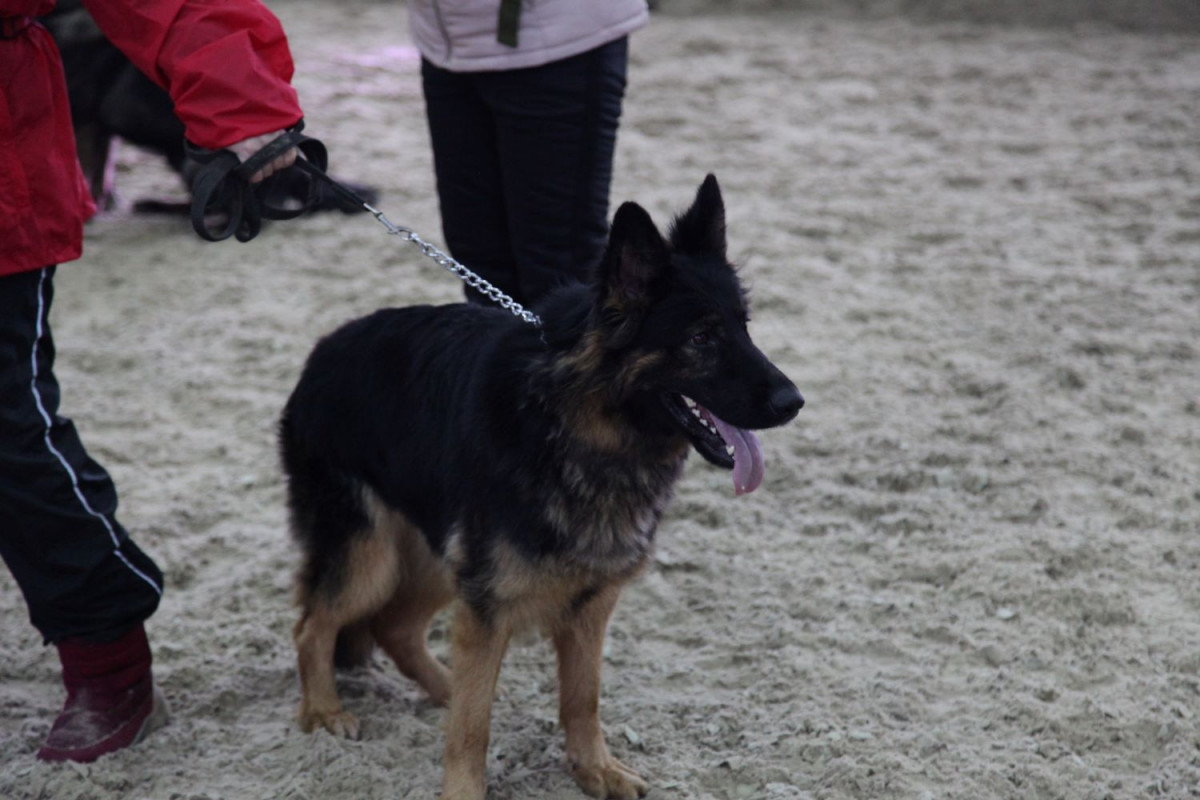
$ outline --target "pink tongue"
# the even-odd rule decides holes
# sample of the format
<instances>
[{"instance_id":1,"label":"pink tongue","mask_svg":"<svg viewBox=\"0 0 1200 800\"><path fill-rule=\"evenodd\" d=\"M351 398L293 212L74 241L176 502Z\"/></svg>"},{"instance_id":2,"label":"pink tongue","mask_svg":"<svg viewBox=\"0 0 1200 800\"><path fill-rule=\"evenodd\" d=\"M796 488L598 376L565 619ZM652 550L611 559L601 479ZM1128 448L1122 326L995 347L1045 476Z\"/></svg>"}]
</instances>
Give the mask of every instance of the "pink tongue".
<instances>
[{"instance_id":1,"label":"pink tongue","mask_svg":"<svg viewBox=\"0 0 1200 800\"><path fill-rule=\"evenodd\" d=\"M761 484L764 474L763 455L759 441L753 432L737 428L709 413L710 418L727 444L731 445L734 450L733 456L735 463L733 471L733 482L737 495L753 492Z\"/></svg>"}]
</instances>

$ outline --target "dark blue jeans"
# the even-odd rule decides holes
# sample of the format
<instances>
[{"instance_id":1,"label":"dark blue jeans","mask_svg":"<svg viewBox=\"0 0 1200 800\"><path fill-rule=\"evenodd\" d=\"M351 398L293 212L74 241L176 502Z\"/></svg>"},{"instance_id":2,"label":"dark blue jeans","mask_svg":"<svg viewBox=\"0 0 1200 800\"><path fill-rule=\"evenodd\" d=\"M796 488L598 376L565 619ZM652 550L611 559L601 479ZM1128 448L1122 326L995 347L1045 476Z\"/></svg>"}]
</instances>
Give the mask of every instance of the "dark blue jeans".
<instances>
[{"instance_id":1,"label":"dark blue jeans","mask_svg":"<svg viewBox=\"0 0 1200 800\"><path fill-rule=\"evenodd\" d=\"M156 565L131 540L116 519L117 495L108 473L88 455L71 421L58 414L60 391L53 372L55 349L48 325L55 267L0 277L0 553L25 596L32 622L48 643L74 637L98 642L115 639L151 615L157 607L162 589L162 575Z\"/></svg>"},{"instance_id":2,"label":"dark blue jeans","mask_svg":"<svg viewBox=\"0 0 1200 800\"><path fill-rule=\"evenodd\" d=\"M539 67L493 72L452 73L424 61L422 74L445 240L453 256L525 305L535 304L554 286L573 280L586 280L603 255L608 229L608 199L617 131L624 93L628 52L627 39L623 38L590 51ZM481 300L478 294L468 289L468 299Z\"/></svg>"}]
</instances>

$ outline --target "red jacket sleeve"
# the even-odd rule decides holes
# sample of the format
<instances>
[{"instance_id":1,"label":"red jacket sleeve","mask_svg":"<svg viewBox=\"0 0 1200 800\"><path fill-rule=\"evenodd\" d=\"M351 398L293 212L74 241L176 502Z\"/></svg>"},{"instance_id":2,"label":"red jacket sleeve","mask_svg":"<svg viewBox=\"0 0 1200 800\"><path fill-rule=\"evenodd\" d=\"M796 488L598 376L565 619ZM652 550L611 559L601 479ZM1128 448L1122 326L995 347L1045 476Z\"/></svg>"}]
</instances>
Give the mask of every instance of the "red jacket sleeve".
<instances>
[{"instance_id":1,"label":"red jacket sleeve","mask_svg":"<svg viewBox=\"0 0 1200 800\"><path fill-rule=\"evenodd\" d=\"M257 135L289 127L303 116L296 94L290 83L294 68L285 34L277 18L257 0L85 0L85 4L105 35L132 60L135 65L169 92L190 142L214 150Z\"/></svg>"}]
</instances>

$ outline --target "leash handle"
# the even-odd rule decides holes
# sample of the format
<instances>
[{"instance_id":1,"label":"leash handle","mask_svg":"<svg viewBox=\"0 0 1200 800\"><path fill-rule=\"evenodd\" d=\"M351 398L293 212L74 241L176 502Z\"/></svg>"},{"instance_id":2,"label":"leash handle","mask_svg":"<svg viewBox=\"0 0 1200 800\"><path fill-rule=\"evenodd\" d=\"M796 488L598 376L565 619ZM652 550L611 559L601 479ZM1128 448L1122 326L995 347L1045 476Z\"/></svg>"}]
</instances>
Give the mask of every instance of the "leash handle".
<instances>
[{"instance_id":1,"label":"leash handle","mask_svg":"<svg viewBox=\"0 0 1200 800\"><path fill-rule=\"evenodd\" d=\"M319 200L319 185L310 177L305 198L298 207L285 208L269 204L264 198L275 176L271 176L257 184L249 183L252 175L294 146L300 152L294 165L309 175L324 174L328 159L326 147L318 140L302 134L304 124L303 119L289 130L270 142L244 162L228 149L212 150L197 147L185 141L186 156L192 162L190 187L192 194L190 214L193 228L200 237L208 241L222 241L234 235L241 242L251 241L261 231L262 219L283 220L295 218L315 206ZM226 215L225 224L215 227L209 227L208 218L219 214Z\"/></svg>"},{"instance_id":2,"label":"leash handle","mask_svg":"<svg viewBox=\"0 0 1200 800\"><path fill-rule=\"evenodd\" d=\"M314 170L323 175L328 163L327 149L322 142L301 133L302 122L300 127L295 127L274 140L245 161L239 168L240 175L248 182L253 174L294 146L299 152L296 161L284 173L297 168L311 176ZM314 207L320 200L320 191L318 183L310 177L304 201L297 207L288 208L273 206L265 201L264 194L276 175L272 175L258 184L250 184L259 202L263 218L274 220L285 220L297 217Z\"/></svg>"},{"instance_id":3,"label":"leash handle","mask_svg":"<svg viewBox=\"0 0 1200 800\"><path fill-rule=\"evenodd\" d=\"M240 163L240 159L228 149L214 151L196 147L185 140L185 151L189 160L197 166L190 182L192 200L190 212L193 228L200 237L208 241L221 241L236 234L240 241L250 241L261 229L261 221L256 209L248 216L245 211L245 191L236 191L231 177ZM228 217L223 227L210 228L207 223L207 216L223 212Z\"/></svg>"}]
</instances>

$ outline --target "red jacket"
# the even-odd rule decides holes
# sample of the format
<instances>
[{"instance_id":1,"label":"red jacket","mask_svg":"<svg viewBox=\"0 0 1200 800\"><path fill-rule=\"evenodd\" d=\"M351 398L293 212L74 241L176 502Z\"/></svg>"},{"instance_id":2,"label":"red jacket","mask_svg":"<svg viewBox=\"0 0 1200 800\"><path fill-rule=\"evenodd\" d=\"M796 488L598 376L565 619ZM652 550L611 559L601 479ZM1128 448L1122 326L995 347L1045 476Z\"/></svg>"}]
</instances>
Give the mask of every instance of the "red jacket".
<instances>
[{"instance_id":1,"label":"red jacket","mask_svg":"<svg viewBox=\"0 0 1200 800\"><path fill-rule=\"evenodd\" d=\"M86 5L103 32L144 72L169 91L190 142L211 150L295 124L302 114L290 82L294 66L282 27L272 13L256 0L87 0ZM48 32L35 23L10 38L0 38L0 276L73 260L81 254L83 223L95 210L78 165L60 56ZM0 0L0 22L9 17L9 29L22 27L13 18L41 16L53 9L55 0Z\"/></svg>"}]
</instances>

